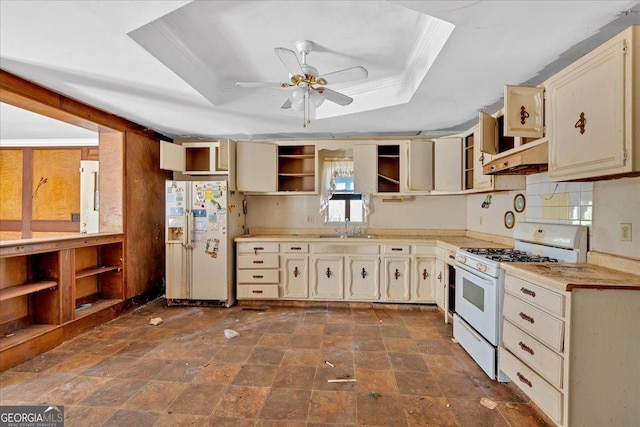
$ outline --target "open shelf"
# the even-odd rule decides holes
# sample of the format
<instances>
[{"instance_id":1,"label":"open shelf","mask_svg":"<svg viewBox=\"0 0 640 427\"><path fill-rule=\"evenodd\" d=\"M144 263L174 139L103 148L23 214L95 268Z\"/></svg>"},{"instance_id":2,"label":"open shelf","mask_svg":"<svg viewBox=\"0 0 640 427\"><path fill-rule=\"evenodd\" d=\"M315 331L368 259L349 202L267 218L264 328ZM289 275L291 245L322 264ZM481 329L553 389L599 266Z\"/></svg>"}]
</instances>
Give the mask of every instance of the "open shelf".
<instances>
[{"instance_id":1,"label":"open shelf","mask_svg":"<svg viewBox=\"0 0 640 427\"><path fill-rule=\"evenodd\" d=\"M33 324L24 328L16 330L12 333L0 336L0 351L3 351L12 347L33 339L52 331L56 329L58 325Z\"/></svg>"},{"instance_id":2,"label":"open shelf","mask_svg":"<svg viewBox=\"0 0 640 427\"><path fill-rule=\"evenodd\" d=\"M400 145L378 145L377 158L377 191L395 193L400 192Z\"/></svg>"},{"instance_id":3,"label":"open shelf","mask_svg":"<svg viewBox=\"0 0 640 427\"><path fill-rule=\"evenodd\" d=\"M104 309L118 304L124 300L121 299L99 299L90 303L90 307L79 310L77 308L74 310L75 314L75 319L79 319L90 315L98 312Z\"/></svg>"},{"instance_id":4,"label":"open shelf","mask_svg":"<svg viewBox=\"0 0 640 427\"><path fill-rule=\"evenodd\" d=\"M76 271L75 278L78 279L95 275L111 271L115 271L119 270L120 266L105 266L103 267L88 268L77 272Z\"/></svg>"},{"instance_id":5,"label":"open shelf","mask_svg":"<svg viewBox=\"0 0 640 427\"><path fill-rule=\"evenodd\" d=\"M41 282L28 283L20 285L16 285L0 290L0 301L4 301L21 296L28 295L46 289L54 288L58 285L56 281L43 281Z\"/></svg>"},{"instance_id":6,"label":"open shelf","mask_svg":"<svg viewBox=\"0 0 640 427\"><path fill-rule=\"evenodd\" d=\"M314 145L280 145L278 148L278 191L295 192L314 192L316 185L316 157Z\"/></svg>"},{"instance_id":7,"label":"open shelf","mask_svg":"<svg viewBox=\"0 0 640 427\"><path fill-rule=\"evenodd\" d=\"M464 151L463 156L464 184L464 190L474 189L474 134L472 133L464 137L463 146Z\"/></svg>"}]
</instances>

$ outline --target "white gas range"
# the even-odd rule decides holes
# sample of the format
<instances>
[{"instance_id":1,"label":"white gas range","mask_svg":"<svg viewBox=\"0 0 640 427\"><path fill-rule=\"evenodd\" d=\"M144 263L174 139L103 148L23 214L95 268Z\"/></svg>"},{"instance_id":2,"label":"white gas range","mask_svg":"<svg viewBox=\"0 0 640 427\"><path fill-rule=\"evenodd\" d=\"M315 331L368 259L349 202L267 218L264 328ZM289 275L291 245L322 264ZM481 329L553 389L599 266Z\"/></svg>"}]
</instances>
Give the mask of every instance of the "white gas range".
<instances>
[{"instance_id":1,"label":"white gas range","mask_svg":"<svg viewBox=\"0 0 640 427\"><path fill-rule=\"evenodd\" d=\"M571 263L586 262L588 228L581 226L535 223L517 223L514 229L515 248L511 249L484 248L480 249L461 249L456 252L455 312L453 326L454 337L487 374L490 378L505 382L510 380L498 372L497 347L502 339L502 310L504 294L504 271L500 266L500 262L554 262Z\"/></svg>"}]
</instances>

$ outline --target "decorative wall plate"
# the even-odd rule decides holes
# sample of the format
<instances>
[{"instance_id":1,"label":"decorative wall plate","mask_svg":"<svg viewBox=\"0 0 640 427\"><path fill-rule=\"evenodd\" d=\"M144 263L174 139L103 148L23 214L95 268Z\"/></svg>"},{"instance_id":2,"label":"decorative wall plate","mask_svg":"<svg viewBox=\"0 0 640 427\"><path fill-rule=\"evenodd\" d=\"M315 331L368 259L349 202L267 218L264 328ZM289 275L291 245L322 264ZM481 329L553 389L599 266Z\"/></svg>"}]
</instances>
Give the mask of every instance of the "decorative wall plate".
<instances>
[{"instance_id":1,"label":"decorative wall plate","mask_svg":"<svg viewBox=\"0 0 640 427\"><path fill-rule=\"evenodd\" d=\"M514 199L514 207L515 211L519 213L524 211L526 204L526 200L524 195L522 194L517 194Z\"/></svg>"},{"instance_id":2,"label":"decorative wall plate","mask_svg":"<svg viewBox=\"0 0 640 427\"><path fill-rule=\"evenodd\" d=\"M507 211L504 216L504 224L506 228L510 229L514 227L515 223L515 217L514 212L511 211Z\"/></svg>"}]
</instances>

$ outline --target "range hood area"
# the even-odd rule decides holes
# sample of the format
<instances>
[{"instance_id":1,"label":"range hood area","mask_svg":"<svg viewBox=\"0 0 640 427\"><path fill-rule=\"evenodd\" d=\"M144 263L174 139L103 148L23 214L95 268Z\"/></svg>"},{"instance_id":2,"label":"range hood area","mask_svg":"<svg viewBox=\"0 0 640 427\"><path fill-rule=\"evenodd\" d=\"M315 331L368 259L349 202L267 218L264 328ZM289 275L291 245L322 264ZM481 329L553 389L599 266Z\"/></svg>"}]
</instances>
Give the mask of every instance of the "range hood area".
<instances>
[{"instance_id":1,"label":"range hood area","mask_svg":"<svg viewBox=\"0 0 640 427\"><path fill-rule=\"evenodd\" d=\"M486 175L523 175L543 172L548 170L548 140L540 140L540 142L530 146L524 145L521 150L500 157L489 162L483 166L483 173Z\"/></svg>"}]
</instances>

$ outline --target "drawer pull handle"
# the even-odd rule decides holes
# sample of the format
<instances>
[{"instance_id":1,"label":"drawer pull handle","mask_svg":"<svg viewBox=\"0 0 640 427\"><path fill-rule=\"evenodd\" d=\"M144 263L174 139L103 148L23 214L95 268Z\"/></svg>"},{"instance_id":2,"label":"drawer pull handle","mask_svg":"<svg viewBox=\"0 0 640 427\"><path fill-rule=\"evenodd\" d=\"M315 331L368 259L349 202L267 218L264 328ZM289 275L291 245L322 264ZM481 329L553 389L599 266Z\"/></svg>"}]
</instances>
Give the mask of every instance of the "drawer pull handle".
<instances>
[{"instance_id":1,"label":"drawer pull handle","mask_svg":"<svg viewBox=\"0 0 640 427\"><path fill-rule=\"evenodd\" d=\"M361 271L361 275L364 280L368 274L366 271L367 270L363 267Z\"/></svg>"},{"instance_id":2,"label":"drawer pull handle","mask_svg":"<svg viewBox=\"0 0 640 427\"><path fill-rule=\"evenodd\" d=\"M300 247L290 247L290 250L302 250L302 248Z\"/></svg>"},{"instance_id":3,"label":"drawer pull handle","mask_svg":"<svg viewBox=\"0 0 640 427\"><path fill-rule=\"evenodd\" d=\"M442 273L440 272L437 277L438 281L442 281Z\"/></svg>"},{"instance_id":4,"label":"drawer pull handle","mask_svg":"<svg viewBox=\"0 0 640 427\"><path fill-rule=\"evenodd\" d=\"M400 274L399 269L395 269L394 276L395 280L398 280L400 276Z\"/></svg>"},{"instance_id":5,"label":"drawer pull handle","mask_svg":"<svg viewBox=\"0 0 640 427\"><path fill-rule=\"evenodd\" d=\"M584 134L585 133L586 121L585 113L581 111L579 118L579 120L575 123L574 128L579 129L580 134Z\"/></svg>"},{"instance_id":6,"label":"drawer pull handle","mask_svg":"<svg viewBox=\"0 0 640 427\"><path fill-rule=\"evenodd\" d=\"M518 379L522 382L530 387L532 387L532 382L527 378L519 372L517 372Z\"/></svg>"},{"instance_id":7,"label":"drawer pull handle","mask_svg":"<svg viewBox=\"0 0 640 427\"><path fill-rule=\"evenodd\" d=\"M262 260L254 260L253 263L256 264L262 264L265 262Z\"/></svg>"},{"instance_id":8,"label":"drawer pull handle","mask_svg":"<svg viewBox=\"0 0 640 427\"><path fill-rule=\"evenodd\" d=\"M520 348L526 352L531 353L529 354L534 355L534 350L528 346L524 343L520 341L519 344Z\"/></svg>"},{"instance_id":9,"label":"drawer pull handle","mask_svg":"<svg viewBox=\"0 0 640 427\"><path fill-rule=\"evenodd\" d=\"M526 118L527 120L530 116L530 115L526 110L525 106L521 106L520 111L520 116L521 120L520 121L523 126L526 122Z\"/></svg>"},{"instance_id":10,"label":"drawer pull handle","mask_svg":"<svg viewBox=\"0 0 640 427\"><path fill-rule=\"evenodd\" d=\"M254 250L254 254L257 255L259 250L264 250L264 247L255 247L253 248Z\"/></svg>"},{"instance_id":11,"label":"drawer pull handle","mask_svg":"<svg viewBox=\"0 0 640 427\"><path fill-rule=\"evenodd\" d=\"M394 247L390 249L392 250L390 251L401 251L404 249L402 248L398 248Z\"/></svg>"},{"instance_id":12,"label":"drawer pull handle","mask_svg":"<svg viewBox=\"0 0 640 427\"><path fill-rule=\"evenodd\" d=\"M261 290L252 290L252 293L257 294L261 294L264 292Z\"/></svg>"},{"instance_id":13,"label":"drawer pull handle","mask_svg":"<svg viewBox=\"0 0 640 427\"><path fill-rule=\"evenodd\" d=\"M294 277L299 277L297 276L301 273L300 272L297 266L294 268L293 275L294 273Z\"/></svg>"},{"instance_id":14,"label":"drawer pull handle","mask_svg":"<svg viewBox=\"0 0 640 427\"><path fill-rule=\"evenodd\" d=\"M333 274L333 273L330 269L329 267L328 267L325 273L327 278L330 278Z\"/></svg>"},{"instance_id":15,"label":"drawer pull handle","mask_svg":"<svg viewBox=\"0 0 640 427\"><path fill-rule=\"evenodd\" d=\"M522 319L531 323L532 324L536 323L535 322L534 318L522 312L520 312L519 315Z\"/></svg>"},{"instance_id":16,"label":"drawer pull handle","mask_svg":"<svg viewBox=\"0 0 640 427\"><path fill-rule=\"evenodd\" d=\"M450 254L447 256L451 259L455 259L455 256L451 254Z\"/></svg>"},{"instance_id":17,"label":"drawer pull handle","mask_svg":"<svg viewBox=\"0 0 640 427\"><path fill-rule=\"evenodd\" d=\"M535 291L530 290L524 287L520 288L521 292L527 295L529 295L534 298L536 297L536 295Z\"/></svg>"},{"instance_id":18,"label":"drawer pull handle","mask_svg":"<svg viewBox=\"0 0 640 427\"><path fill-rule=\"evenodd\" d=\"M428 276L429 278L429 274L427 270L428 269L424 269L422 275L423 276L423 280L427 280Z\"/></svg>"},{"instance_id":19,"label":"drawer pull handle","mask_svg":"<svg viewBox=\"0 0 640 427\"><path fill-rule=\"evenodd\" d=\"M263 275L254 275L251 277L258 279L260 279L264 277Z\"/></svg>"}]
</instances>

